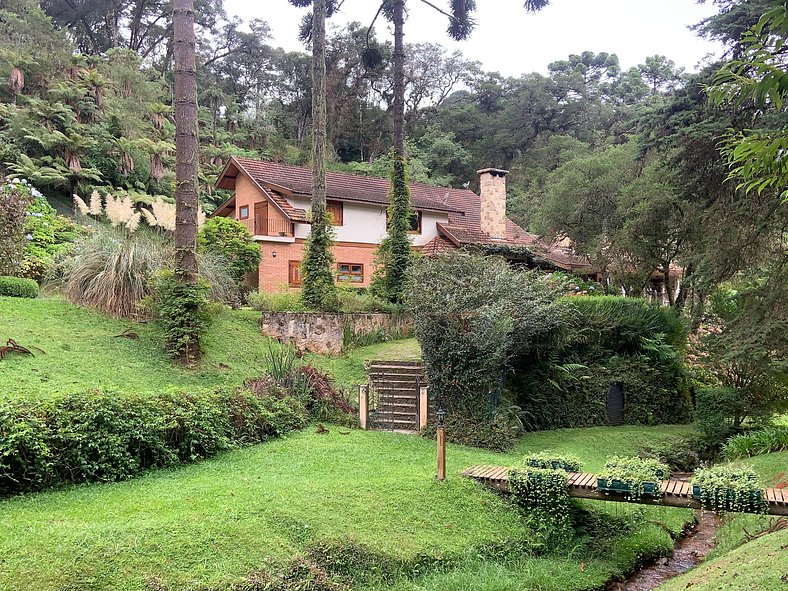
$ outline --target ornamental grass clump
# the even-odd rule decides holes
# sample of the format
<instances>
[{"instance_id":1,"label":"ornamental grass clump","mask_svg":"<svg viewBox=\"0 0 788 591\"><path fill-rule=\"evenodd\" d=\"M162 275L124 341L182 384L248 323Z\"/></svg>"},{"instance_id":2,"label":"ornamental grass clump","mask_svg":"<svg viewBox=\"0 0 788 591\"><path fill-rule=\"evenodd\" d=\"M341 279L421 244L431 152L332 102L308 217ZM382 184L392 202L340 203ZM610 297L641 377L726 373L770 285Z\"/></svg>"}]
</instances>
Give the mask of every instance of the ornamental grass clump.
<instances>
[{"instance_id":1,"label":"ornamental grass clump","mask_svg":"<svg viewBox=\"0 0 788 591\"><path fill-rule=\"evenodd\" d=\"M670 477L670 471L668 466L654 459L649 458L625 457L615 456L607 461L604 468L597 478L597 486L599 490L608 493L613 492L622 493L632 500L637 500L645 495L654 496L659 495L659 481Z\"/></svg>"},{"instance_id":2,"label":"ornamental grass clump","mask_svg":"<svg viewBox=\"0 0 788 591\"><path fill-rule=\"evenodd\" d=\"M737 459L788 450L788 427L775 426L762 429L751 433L736 435L732 437L724 444L722 452L727 459Z\"/></svg>"},{"instance_id":3,"label":"ornamental grass clump","mask_svg":"<svg viewBox=\"0 0 788 591\"><path fill-rule=\"evenodd\" d=\"M717 512L726 511L766 513L767 505L763 491L763 486L756 472L749 466L740 466L721 465L696 471L692 479L692 496L700 500L706 508Z\"/></svg>"},{"instance_id":4,"label":"ornamental grass clump","mask_svg":"<svg viewBox=\"0 0 788 591\"><path fill-rule=\"evenodd\" d=\"M537 468L543 468L555 470L562 470L568 472L579 472L581 465L579 459L571 455L559 455L546 451L529 454L525 456L523 462L525 466Z\"/></svg>"}]
</instances>

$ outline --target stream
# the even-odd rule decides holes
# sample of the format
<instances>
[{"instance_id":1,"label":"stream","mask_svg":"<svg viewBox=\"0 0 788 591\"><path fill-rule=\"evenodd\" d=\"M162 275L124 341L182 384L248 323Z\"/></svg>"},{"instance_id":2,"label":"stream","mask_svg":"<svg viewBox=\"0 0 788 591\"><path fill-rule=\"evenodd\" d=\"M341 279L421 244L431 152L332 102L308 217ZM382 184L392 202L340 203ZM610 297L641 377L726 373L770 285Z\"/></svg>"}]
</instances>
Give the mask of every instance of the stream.
<instances>
[{"instance_id":1,"label":"stream","mask_svg":"<svg viewBox=\"0 0 788 591\"><path fill-rule=\"evenodd\" d=\"M713 512L697 511L697 524L686 533L676 544L673 554L669 557L659 559L655 562L642 568L625 581L611 583L606 587L606 591L652 591L668 580L685 572L697 565L700 561L714 546L714 537L717 530L720 526L720 518Z\"/></svg>"}]
</instances>

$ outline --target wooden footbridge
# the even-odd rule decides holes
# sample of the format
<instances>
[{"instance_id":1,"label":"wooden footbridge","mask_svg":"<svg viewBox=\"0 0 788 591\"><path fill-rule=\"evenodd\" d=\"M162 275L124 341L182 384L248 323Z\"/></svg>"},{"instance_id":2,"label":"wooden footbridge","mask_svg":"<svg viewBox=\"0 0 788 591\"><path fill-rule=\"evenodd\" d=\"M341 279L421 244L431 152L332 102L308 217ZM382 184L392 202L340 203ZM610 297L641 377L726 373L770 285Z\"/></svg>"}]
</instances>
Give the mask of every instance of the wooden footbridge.
<instances>
[{"instance_id":1,"label":"wooden footbridge","mask_svg":"<svg viewBox=\"0 0 788 591\"><path fill-rule=\"evenodd\" d=\"M659 495L649 496L644 495L636 500L630 500L624 493L603 492L596 489L597 480L596 475L589 473L568 472L567 477L570 497L619 502L625 502L700 509L702 505L700 500L693 498L690 483L682 480L672 479L660 481ZM468 468L462 474L503 492L509 492L508 467L482 465ZM774 515L788 515L788 489L776 488L766 488L765 493L768 506L767 513Z\"/></svg>"}]
</instances>

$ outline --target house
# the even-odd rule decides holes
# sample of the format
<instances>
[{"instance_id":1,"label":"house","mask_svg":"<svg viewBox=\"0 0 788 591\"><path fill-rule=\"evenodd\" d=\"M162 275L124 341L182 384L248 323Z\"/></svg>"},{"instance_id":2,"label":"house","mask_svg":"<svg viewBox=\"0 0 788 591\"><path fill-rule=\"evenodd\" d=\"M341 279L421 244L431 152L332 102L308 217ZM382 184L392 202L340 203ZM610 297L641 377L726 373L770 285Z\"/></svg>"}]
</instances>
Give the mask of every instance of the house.
<instances>
[{"instance_id":1,"label":"house","mask_svg":"<svg viewBox=\"0 0 788 591\"><path fill-rule=\"evenodd\" d=\"M410 184L414 214L411 225L413 247L427 255L450 249L473 246L500 252L512 260L522 260L533 266L538 264L581 274L591 273L588 259L573 254L569 248L544 243L536 236L524 230L506 217L506 171L492 168L480 170L480 195L466 189L455 189L416 184ZM216 187L233 191L234 195L219 207L212 215L230 217L244 223L260 245L262 258L254 285L264 292L301 286L300 269L305 241L310 231L309 215L312 178L311 169L238 157L231 157L219 177ZM374 269L375 252L386 232L389 180L335 172L327 172L327 208L333 219L336 243L334 252L338 284L368 288Z\"/></svg>"}]
</instances>

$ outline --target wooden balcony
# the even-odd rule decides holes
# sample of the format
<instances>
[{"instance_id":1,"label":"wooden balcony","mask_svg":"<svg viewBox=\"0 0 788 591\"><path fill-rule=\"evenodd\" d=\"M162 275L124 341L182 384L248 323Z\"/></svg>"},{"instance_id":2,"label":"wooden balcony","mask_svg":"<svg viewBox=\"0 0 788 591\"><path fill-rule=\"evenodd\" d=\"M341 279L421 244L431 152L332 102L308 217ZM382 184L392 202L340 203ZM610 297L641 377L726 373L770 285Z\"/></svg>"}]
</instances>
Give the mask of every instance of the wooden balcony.
<instances>
[{"instance_id":1,"label":"wooden balcony","mask_svg":"<svg viewBox=\"0 0 788 591\"><path fill-rule=\"evenodd\" d=\"M256 236L294 237L294 224L290 221L278 219L262 218L252 219L251 218L244 220L239 220L245 224L251 233Z\"/></svg>"}]
</instances>

